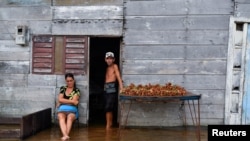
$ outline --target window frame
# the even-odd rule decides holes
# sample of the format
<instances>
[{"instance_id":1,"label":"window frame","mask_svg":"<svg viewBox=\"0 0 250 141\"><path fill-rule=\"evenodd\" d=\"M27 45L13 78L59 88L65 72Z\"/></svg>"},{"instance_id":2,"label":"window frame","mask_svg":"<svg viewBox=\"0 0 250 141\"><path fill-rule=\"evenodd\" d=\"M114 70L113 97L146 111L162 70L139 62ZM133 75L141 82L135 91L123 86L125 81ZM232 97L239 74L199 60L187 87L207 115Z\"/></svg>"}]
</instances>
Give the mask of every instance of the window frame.
<instances>
[{"instance_id":1,"label":"window frame","mask_svg":"<svg viewBox=\"0 0 250 141\"><path fill-rule=\"evenodd\" d=\"M85 75L87 74L88 54L88 36L76 35L34 35L32 41L33 41L32 46L33 47L32 54L32 74L49 74L53 75L60 74L64 74L68 72L70 72L74 74ZM56 50L56 38L58 37L62 37L63 39L63 47L62 49L64 54L63 55L63 60L62 71L60 72L55 72L55 68L56 66L55 62ZM46 50L49 45L50 42L51 44L51 58L44 56L37 56L34 54L46 54ZM46 67L46 61L50 62L49 61L50 58L51 60L51 67L47 62L48 68L44 67L45 65ZM49 42L48 41L48 36L53 41ZM69 61L67 63L67 59L73 61L69 63ZM37 62L39 59L44 62ZM51 71L46 71L46 69L51 69ZM41 52L38 51L40 50ZM68 58L66 57L69 56Z\"/></svg>"}]
</instances>

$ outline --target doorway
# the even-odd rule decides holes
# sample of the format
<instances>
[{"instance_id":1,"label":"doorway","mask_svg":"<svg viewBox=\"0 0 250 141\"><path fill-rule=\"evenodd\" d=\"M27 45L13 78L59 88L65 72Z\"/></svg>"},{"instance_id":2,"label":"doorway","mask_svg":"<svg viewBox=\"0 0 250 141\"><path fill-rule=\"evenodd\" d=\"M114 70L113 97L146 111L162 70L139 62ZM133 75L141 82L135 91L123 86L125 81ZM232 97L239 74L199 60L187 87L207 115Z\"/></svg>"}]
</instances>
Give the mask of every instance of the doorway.
<instances>
[{"instance_id":1,"label":"doorway","mask_svg":"<svg viewBox=\"0 0 250 141\"><path fill-rule=\"evenodd\" d=\"M104 111L103 94L105 77L105 73L107 65L106 64L104 58L105 60L105 53L110 51L114 53L115 55L115 62L119 67L120 50L120 46L121 38L119 37L90 37L89 46L89 61L90 66L89 71L89 122L89 126L98 125L102 125L101 126L106 124L105 112ZM113 114L113 125L117 125L118 103L118 93L117 96L117 100L115 104L116 104Z\"/></svg>"}]
</instances>

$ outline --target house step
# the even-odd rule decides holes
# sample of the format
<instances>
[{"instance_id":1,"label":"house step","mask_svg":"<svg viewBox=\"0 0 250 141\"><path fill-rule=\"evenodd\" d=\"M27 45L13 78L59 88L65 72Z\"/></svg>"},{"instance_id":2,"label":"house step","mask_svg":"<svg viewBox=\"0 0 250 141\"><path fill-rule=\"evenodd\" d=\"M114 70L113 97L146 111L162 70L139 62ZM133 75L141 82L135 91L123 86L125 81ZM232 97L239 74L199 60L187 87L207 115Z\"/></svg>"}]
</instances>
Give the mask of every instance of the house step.
<instances>
[{"instance_id":1,"label":"house step","mask_svg":"<svg viewBox=\"0 0 250 141\"><path fill-rule=\"evenodd\" d=\"M6 124L2 125L0 125L0 139L19 139L20 137L20 130L21 132L20 127L20 125Z\"/></svg>"}]
</instances>

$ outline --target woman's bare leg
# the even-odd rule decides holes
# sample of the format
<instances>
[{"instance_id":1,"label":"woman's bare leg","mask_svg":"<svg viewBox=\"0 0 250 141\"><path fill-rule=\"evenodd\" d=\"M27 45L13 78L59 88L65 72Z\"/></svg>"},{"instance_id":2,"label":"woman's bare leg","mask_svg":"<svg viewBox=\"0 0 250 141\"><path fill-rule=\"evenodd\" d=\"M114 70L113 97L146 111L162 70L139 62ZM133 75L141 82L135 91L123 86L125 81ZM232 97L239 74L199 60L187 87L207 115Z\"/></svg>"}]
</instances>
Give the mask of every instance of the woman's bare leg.
<instances>
[{"instance_id":1,"label":"woman's bare leg","mask_svg":"<svg viewBox=\"0 0 250 141\"><path fill-rule=\"evenodd\" d=\"M75 119L76 119L75 114L71 113L69 115L68 113L66 124L66 132L68 136L69 136L72 126L73 123Z\"/></svg>"},{"instance_id":2,"label":"woman's bare leg","mask_svg":"<svg viewBox=\"0 0 250 141\"><path fill-rule=\"evenodd\" d=\"M58 115L59 125L63 136L62 139L65 140L66 140L67 135L68 137L67 130L66 119L67 115L64 113L58 113Z\"/></svg>"}]
</instances>

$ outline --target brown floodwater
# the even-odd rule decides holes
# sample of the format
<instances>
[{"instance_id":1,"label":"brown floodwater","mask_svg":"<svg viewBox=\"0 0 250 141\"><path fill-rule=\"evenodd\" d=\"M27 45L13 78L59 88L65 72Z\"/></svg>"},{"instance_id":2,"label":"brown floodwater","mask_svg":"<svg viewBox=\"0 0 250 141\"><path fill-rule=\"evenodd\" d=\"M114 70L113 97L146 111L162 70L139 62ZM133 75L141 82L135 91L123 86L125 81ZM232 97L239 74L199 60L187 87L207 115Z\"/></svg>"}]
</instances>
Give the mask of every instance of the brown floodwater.
<instances>
[{"instance_id":1,"label":"brown floodwater","mask_svg":"<svg viewBox=\"0 0 250 141\"><path fill-rule=\"evenodd\" d=\"M158 129L160 128L127 128L119 130L119 128L113 128L109 131L105 131L105 126L99 126L81 127L77 127L77 126L72 128L69 141L198 141L197 136L196 128L191 127L185 128L187 127L169 127ZM60 130L58 126L54 126L50 128L42 131L38 133L23 140L15 139L0 139L0 141L61 141L61 134ZM199 141L207 141L207 127L201 127L200 129L200 133L201 140Z\"/></svg>"}]
</instances>

